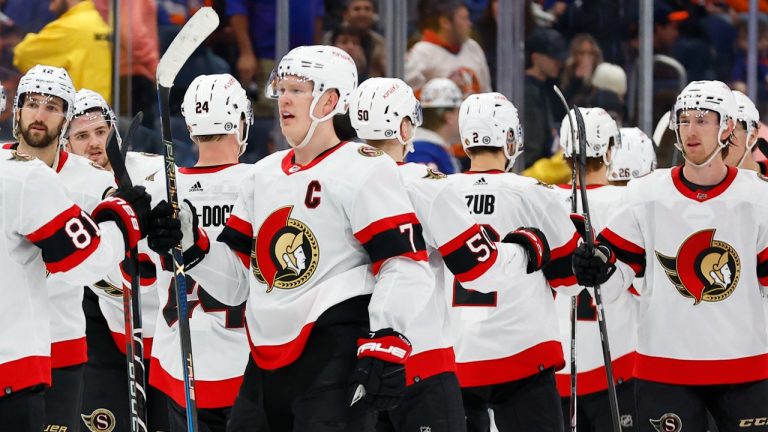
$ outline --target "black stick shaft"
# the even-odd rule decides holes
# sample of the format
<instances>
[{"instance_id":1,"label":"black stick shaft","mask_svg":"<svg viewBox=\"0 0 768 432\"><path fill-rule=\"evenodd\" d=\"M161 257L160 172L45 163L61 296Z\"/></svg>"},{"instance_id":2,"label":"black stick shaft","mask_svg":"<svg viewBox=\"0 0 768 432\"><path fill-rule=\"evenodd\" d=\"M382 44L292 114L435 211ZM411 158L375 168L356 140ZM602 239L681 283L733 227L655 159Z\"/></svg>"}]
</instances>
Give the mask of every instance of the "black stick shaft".
<instances>
[{"instance_id":1,"label":"black stick shaft","mask_svg":"<svg viewBox=\"0 0 768 432\"><path fill-rule=\"evenodd\" d=\"M185 392L187 432L195 432L199 431L195 394L193 357L188 312L186 278L184 269L183 254L182 248L180 244L172 249L172 255L174 278L174 293L176 297L182 361ZM178 218L180 210L176 186L176 174L170 123L169 103L170 88L158 85L159 108L161 117L161 130L163 143L165 150L164 154L166 170L166 187L168 201L173 209L174 218Z\"/></svg>"}]
</instances>

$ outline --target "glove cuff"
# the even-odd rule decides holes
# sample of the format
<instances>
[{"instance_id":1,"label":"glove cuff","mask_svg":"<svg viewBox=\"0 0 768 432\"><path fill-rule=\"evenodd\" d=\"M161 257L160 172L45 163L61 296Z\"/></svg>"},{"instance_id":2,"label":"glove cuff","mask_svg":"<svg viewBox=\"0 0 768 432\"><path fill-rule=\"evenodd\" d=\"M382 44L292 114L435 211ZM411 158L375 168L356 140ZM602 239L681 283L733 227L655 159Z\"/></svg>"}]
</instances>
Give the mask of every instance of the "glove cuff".
<instances>
[{"instance_id":1,"label":"glove cuff","mask_svg":"<svg viewBox=\"0 0 768 432\"><path fill-rule=\"evenodd\" d=\"M100 202L92 212L92 217L97 223L107 221L113 221L120 225L126 245L126 250L136 247L139 241L142 237L141 227L136 213L131 205L126 201L120 197L112 196Z\"/></svg>"},{"instance_id":2,"label":"glove cuff","mask_svg":"<svg viewBox=\"0 0 768 432\"><path fill-rule=\"evenodd\" d=\"M409 357L412 350L411 342L403 335L391 329L383 329L375 332L371 332L367 338L359 338L357 342L358 346L357 355L358 359L369 357L376 358L388 362L398 364L404 364Z\"/></svg>"},{"instance_id":3,"label":"glove cuff","mask_svg":"<svg viewBox=\"0 0 768 432\"><path fill-rule=\"evenodd\" d=\"M183 258L185 265L185 270L188 270L192 268L200 262L210 250L210 241L204 229L197 227L197 233L195 236L195 242L193 245L183 252Z\"/></svg>"},{"instance_id":4,"label":"glove cuff","mask_svg":"<svg viewBox=\"0 0 768 432\"><path fill-rule=\"evenodd\" d=\"M538 233L528 228L520 228L506 235L502 242L507 243L512 243L521 245L527 251L529 262L527 269L528 273L539 270L547 264L550 258L550 252L548 246Z\"/></svg>"}]
</instances>

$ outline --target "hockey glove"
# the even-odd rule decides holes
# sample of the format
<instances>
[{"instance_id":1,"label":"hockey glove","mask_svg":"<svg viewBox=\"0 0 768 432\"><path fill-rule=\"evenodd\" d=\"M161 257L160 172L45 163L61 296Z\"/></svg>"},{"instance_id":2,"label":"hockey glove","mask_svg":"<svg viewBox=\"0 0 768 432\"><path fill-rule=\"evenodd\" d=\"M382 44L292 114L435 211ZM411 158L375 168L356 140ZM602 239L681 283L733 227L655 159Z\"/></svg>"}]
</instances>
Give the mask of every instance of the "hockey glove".
<instances>
[{"instance_id":1,"label":"hockey glove","mask_svg":"<svg viewBox=\"0 0 768 432\"><path fill-rule=\"evenodd\" d=\"M150 212L151 198L143 186L135 186L130 188L119 190L98 204L91 214L96 222L114 221L122 231L127 251L136 246L139 241L145 236L148 224L148 216Z\"/></svg>"},{"instance_id":2,"label":"hockey glove","mask_svg":"<svg viewBox=\"0 0 768 432\"><path fill-rule=\"evenodd\" d=\"M587 287L593 287L605 283L616 270L615 261L615 256L609 246L596 242L592 251L590 252L585 243L581 243L575 250L573 254L572 263L573 270L579 285Z\"/></svg>"},{"instance_id":3,"label":"hockey glove","mask_svg":"<svg viewBox=\"0 0 768 432\"><path fill-rule=\"evenodd\" d=\"M369 333L366 338L358 339L357 363L352 376L352 385L351 406L362 399L376 410L385 410L396 407L406 387L405 364L412 350L411 344L405 336L389 328L388 328Z\"/></svg>"},{"instance_id":4,"label":"hockey glove","mask_svg":"<svg viewBox=\"0 0 768 432\"><path fill-rule=\"evenodd\" d=\"M506 235L502 241L505 243L513 243L521 245L526 252L528 258L528 262L526 270L529 274L541 269L550 261L550 248L547 240L544 234L538 229L534 227L521 227L516 230Z\"/></svg>"},{"instance_id":5,"label":"hockey glove","mask_svg":"<svg viewBox=\"0 0 768 432\"><path fill-rule=\"evenodd\" d=\"M202 260L208 252L210 248L209 240L205 231L199 227L199 218L196 209L190 201L185 199L181 208L179 215L182 237L181 241L183 253L183 257L186 269L190 269Z\"/></svg>"},{"instance_id":6,"label":"hockey glove","mask_svg":"<svg viewBox=\"0 0 768 432\"><path fill-rule=\"evenodd\" d=\"M153 208L149 215L148 244L151 249L161 255L165 255L174 247L180 243L182 235L179 220L172 217L173 213L173 209L167 201L163 200Z\"/></svg>"}]
</instances>

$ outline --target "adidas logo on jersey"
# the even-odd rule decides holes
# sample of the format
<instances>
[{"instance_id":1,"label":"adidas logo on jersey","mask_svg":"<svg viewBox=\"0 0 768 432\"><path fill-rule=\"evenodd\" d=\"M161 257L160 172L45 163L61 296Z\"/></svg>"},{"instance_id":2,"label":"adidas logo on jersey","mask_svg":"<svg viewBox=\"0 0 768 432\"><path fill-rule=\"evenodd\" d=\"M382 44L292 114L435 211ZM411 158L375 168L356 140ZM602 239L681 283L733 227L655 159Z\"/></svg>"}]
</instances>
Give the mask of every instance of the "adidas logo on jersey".
<instances>
[{"instance_id":1,"label":"adidas logo on jersey","mask_svg":"<svg viewBox=\"0 0 768 432\"><path fill-rule=\"evenodd\" d=\"M484 177L482 177L473 184L475 185L486 185L488 184Z\"/></svg>"},{"instance_id":2,"label":"adidas logo on jersey","mask_svg":"<svg viewBox=\"0 0 768 432\"><path fill-rule=\"evenodd\" d=\"M189 192L196 192L203 191L203 188L200 182L198 181L197 181L190 187Z\"/></svg>"}]
</instances>

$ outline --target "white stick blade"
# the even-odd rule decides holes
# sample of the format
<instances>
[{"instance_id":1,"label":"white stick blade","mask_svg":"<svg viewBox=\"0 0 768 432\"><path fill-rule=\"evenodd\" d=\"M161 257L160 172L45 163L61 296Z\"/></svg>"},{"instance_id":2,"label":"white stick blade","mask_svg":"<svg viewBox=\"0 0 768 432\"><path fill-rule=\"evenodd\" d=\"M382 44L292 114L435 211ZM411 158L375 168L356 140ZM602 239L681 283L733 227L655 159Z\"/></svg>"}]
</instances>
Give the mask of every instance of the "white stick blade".
<instances>
[{"instance_id":1,"label":"white stick blade","mask_svg":"<svg viewBox=\"0 0 768 432\"><path fill-rule=\"evenodd\" d=\"M187 22L174 39L160 60L157 69L157 81L159 85L168 88L172 87L177 74L188 59L195 50L219 25L219 18L213 8L209 7L203 7L196 12Z\"/></svg>"}]
</instances>

